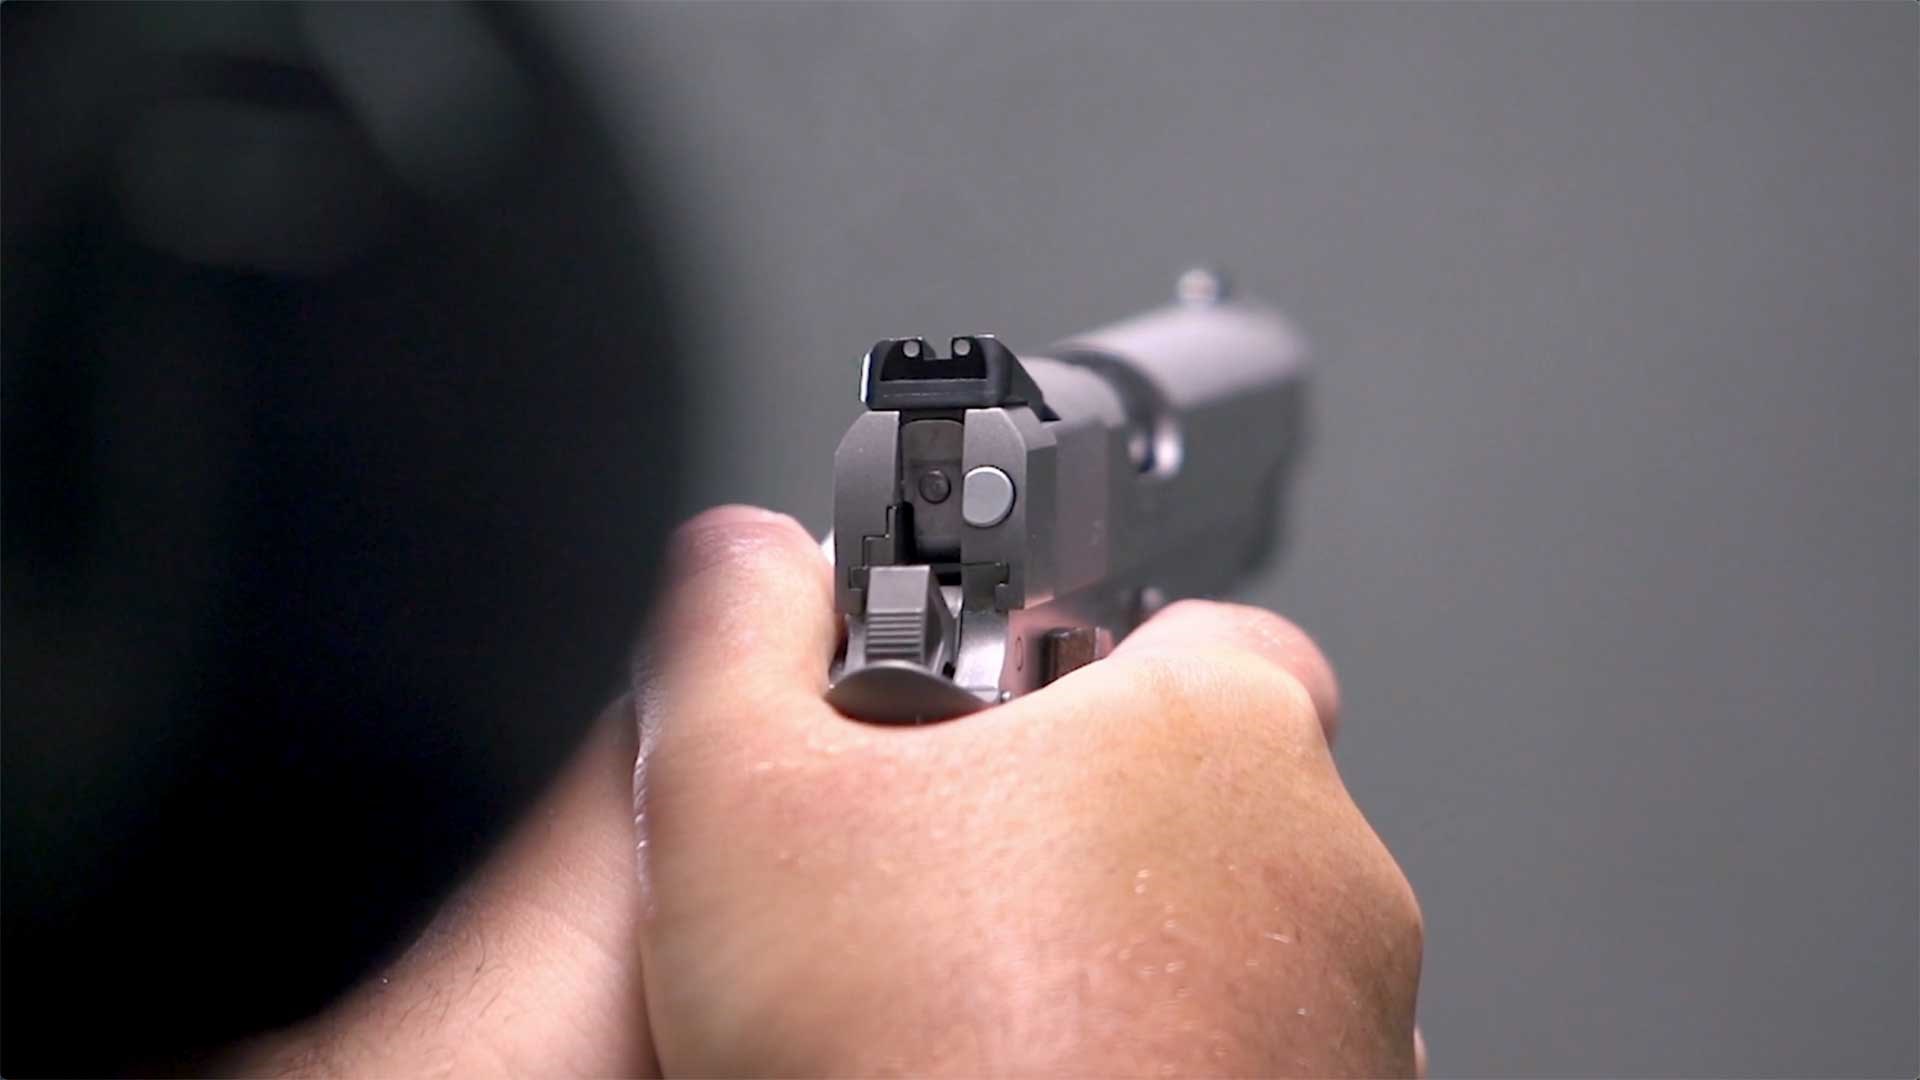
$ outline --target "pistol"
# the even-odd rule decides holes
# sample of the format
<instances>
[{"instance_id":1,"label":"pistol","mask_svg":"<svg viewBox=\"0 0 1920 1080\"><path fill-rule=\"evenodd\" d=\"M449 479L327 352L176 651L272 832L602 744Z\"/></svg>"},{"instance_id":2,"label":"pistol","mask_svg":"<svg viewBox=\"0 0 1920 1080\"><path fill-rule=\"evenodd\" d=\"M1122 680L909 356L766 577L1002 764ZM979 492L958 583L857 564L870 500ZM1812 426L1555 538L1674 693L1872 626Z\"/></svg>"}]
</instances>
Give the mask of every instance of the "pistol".
<instances>
[{"instance_id":1,"label":"pistol","mask_svg":"<svg viewBox=\"0 0 1920 1080\"><path fill-rule=\"evenodd\" d=\"M1283 536L1284 491L1304 437L1304 348L1292 325L1274 309L1230 297L1218 275L1193 270L1182 276L1173 303L1061 341L1039 355L1018 356L992 334L953 337L944 357L923 337L877 341L862 362L860 382L864 407L835 452L832 554L836 609L847 623L844 651L835 664L826 699L846 715L875 723L924 723L965 715L1029 692L1106 655L1116 641L1173 598L1215 595L1269 558Z\"/></svg>"}]
</instances>

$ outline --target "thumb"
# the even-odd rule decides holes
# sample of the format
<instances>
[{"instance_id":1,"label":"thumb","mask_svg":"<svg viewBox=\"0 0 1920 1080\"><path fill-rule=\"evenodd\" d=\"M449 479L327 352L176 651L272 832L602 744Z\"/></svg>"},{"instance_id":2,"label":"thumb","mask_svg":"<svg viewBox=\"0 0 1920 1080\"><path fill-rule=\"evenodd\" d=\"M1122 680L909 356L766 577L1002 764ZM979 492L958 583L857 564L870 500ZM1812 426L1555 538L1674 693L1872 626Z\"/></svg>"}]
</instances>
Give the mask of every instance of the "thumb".
<instances>
[{"instance_id":1,"label":"thumb","mask_svg":"<svg viewBox=\"0 0 1920 1080\"><path fill-rule=\"evenodd\" d=\"M669 566L669 586L648 662L670 681L697 678L706 715L726 716L730 705L763 705L803 695L819 700L840 635L840 624L833 607L830 568L817 542L792 517L746 506L724 506L702 513L683 525L676 535Z\"/></svg>"}]
</instances>

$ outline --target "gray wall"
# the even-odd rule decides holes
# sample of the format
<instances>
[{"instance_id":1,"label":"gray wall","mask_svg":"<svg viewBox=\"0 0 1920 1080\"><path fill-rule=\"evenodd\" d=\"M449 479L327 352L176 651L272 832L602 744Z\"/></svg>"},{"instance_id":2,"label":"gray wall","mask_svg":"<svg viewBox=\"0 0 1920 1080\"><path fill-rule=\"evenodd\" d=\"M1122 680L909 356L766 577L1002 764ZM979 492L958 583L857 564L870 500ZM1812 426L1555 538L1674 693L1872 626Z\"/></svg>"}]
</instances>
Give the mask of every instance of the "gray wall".
<instances>
[{"instance_id":1,"label":"gray wall","mask_svg":"<svg viewBox=\"0 0 1920 1080\"><path fill-rule=\"evenodd\" d=\"M1246 591L1317 632L1341 671L1350 708L1339 757L1351 787L1420 890L1430 930L1422 1015L1439 1075L1913 1075L1920 1066L1916 516L1920 493L1915 6L1454 6L634 7L574 9L575 47L613 84L616 122L672 162L716 305L703 342L707 454L686 464L707 501L751 500L827 526L831 450L855 410L855 355L880 334L992 329L1029 348L1160 299L1183 260L1215 259L1295 315L1316 345L1318 434L1288 560Z\"/></svg>"}]
</instances>

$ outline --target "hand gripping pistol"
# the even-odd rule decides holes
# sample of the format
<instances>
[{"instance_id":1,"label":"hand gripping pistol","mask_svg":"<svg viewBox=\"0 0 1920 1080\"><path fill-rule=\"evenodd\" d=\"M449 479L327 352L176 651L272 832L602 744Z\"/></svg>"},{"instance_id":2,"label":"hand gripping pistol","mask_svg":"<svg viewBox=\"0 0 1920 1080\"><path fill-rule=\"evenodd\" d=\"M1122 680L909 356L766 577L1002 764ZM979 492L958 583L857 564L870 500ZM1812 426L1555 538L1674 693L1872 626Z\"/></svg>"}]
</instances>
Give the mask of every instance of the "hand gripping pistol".
<instances>
[{"instance_id":1,"label":"hand gripping pistol","mask_svg":"<svg viewBox=\"0 0 1920 1080\"><path fill-rule=\"evenodd\" d=\"M837 611L846 619L846 644L826 697L848 716L875 722L931 722L973 712L1033 690L1106 654L1114 642L1171 598L1218 593L1265 558L1280 534L1283 486L1303 433L1303 351L1296 333L1277 311L1228 298L1216 277L1194 270L1183 276L1175 303L1060 342L1041 356L1020 357L990 334L955 337L943 357L923 338L888 338L875 344L862 364L861 395L865 408L835 453L832 553Z\"/></svg>"}]
</instances>

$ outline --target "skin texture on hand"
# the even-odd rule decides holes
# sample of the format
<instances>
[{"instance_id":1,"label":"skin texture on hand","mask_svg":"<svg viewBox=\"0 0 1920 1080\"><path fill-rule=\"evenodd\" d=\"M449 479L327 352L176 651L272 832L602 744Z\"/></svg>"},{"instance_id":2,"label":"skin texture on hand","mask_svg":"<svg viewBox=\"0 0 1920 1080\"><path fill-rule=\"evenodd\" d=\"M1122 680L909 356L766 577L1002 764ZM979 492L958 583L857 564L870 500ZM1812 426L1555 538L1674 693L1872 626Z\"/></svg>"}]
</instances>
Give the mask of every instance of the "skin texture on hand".
<instances>
[{"instance_id":1,"label":"skin texture on hand","mask_svg":"<svg viewBox=\"0 0 1920 1080\"><path fill-rule=\"evenodd\" d=\"M1328 749L1338 701L1331 672L1307 637L1275 615L1200 602L1171 606L1108 657L1016 702L948 724L893 728L849 722L821 700L838 633L827 569L811 539L787 518L727 508L698 519L682 532L662 663L645 698L639 817L648 912L641 933L654 1046L668 1074L964 1073L1396 1075L1414 1072L1413 1013L1420 955L1420 914L1405 879L1344 790Z\"/></svg>"},{"instance_id":2,"label":"skin texture on hand","mask_svg":"<svg viewBox=\"0 0 1920 1080\"><path fill-rule=\"evenodd\" d=\"M1311 1075L1411 1075L1416 1069L1415 1003L1421 952L1420 912L1405 879L1346 792L1328 749L1339 711L1334 676L1309 638L1281 618L1252 608L1196 602L1172 605L1128 637L1112 655L1022 699L954 722L918 727L873 726L843 718L821 699L840 629L820 548L791 518L739 507L708 512L682 528L674 557L674 590L653 634L635 696L622 702L532 815L392 968L310 1023L244 1048L227 1064L239 1075Z\"/></svg>"}]
</instances>

